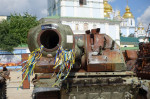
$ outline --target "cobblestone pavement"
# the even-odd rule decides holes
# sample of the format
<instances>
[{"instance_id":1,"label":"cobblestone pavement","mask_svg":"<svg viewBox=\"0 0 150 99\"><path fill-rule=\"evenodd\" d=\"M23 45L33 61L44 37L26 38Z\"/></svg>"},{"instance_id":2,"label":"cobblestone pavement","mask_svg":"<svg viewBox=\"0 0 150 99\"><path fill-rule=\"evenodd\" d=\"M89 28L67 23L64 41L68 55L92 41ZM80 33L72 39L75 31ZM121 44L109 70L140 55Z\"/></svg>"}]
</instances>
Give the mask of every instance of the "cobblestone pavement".
<instances>
[{"instance_id":1,"label":"cobblestone pavement","mask_svg":"<svg viewBox=\"0 0 150 99\"><path fill-rule=\"evenodd\" d=\"M21 88L17 90L17 89L19 86L22 80L22 78L21 73L23 72L11 71L10 74L11 80L9 81L8 79L7 84L7 98L10 99L32 99L31 95L32 95L33 88L33 84L31 82L30 85L30 89L21 89ZM31 80L33 77L32 75Z\"/></svg>"}]
</instances>

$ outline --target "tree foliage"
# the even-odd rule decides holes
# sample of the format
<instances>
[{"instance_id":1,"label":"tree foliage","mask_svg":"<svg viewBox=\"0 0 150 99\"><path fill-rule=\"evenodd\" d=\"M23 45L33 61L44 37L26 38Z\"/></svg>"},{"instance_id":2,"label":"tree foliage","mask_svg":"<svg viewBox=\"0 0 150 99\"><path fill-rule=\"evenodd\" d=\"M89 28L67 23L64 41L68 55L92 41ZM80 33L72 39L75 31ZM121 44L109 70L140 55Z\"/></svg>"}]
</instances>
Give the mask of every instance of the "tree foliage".
<instances>
[{"instance_id":1,"label":"tree foliage","mask_svg":"<svg viewBox=\"0 0 150 99\"><path fill-rule=\"evenodd\" d=\"M134 37L134 34L132 33L127 37Z\"/></svg>"},{"instance_id":2,"label":"tree foliage","mask_svg":"<svg viewBox=\"0 0 150 99\"><path fill-rule=\"evenodd\" d=\"M26 44L27 40L27 34L30 28L31 28L39 24L39 22L37 21L35 16L31 16L30 14L26 13L23 14L25 15L17 14L13 14L11 15L9 20L5 20L0 23L0 48L3 50L10 51L8 52L13 51L13 48L19 46L17 45Z\"/></svg>"}]
</instances>

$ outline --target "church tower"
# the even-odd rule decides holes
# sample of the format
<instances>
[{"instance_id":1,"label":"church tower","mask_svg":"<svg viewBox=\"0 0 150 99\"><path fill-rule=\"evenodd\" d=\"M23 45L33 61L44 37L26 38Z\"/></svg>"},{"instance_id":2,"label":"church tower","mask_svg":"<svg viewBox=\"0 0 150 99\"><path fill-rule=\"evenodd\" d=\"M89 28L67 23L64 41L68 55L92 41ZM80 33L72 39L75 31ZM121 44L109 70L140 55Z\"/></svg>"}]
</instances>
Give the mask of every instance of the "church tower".
<instances>
[{"instance_id":1,"label":"church tower","mask_svg":"<svg viewBox=\"0 0 150 99\"><path fill-rule=\"evenodd\" d=\"M145 37L146 36L146 32L142 23L139 23L138 26L135 31L135 37L138 37L136 38L141 37Z\"/></svg>"},{"instance_id":2,"label":"church tower","mask_svg":"<svg viewBox=\"0 0 150 99\"><path fill-rule=\"evenodd\" d=\"M67 17L73 17L88 18L104 18L104 11L103 0L48 0L48 15L51 16Z\"/></svg>"},{"instance_id":3,"label":"church tower","mask_svg":"<svg viewBox=\"0 0 150 99\"><path fill-rule=\"evenodd\" d=\"M110 14L112 11L112 7L109 3L108 5L108 0L104 0L104 18L110 18Z\"/></svg>"},{"instance_id":4,"label":"church tower","mask_svg":"<svg viewBox=\"0 0 150 99\"><path fill-rule=\"evenodd\" d=\"M130 11L130 9L128 5L127 4L126 11L123 16L123 18L126 20L126 24L123 24L130 27L130 26L133 27L131 26L135 27L135 20L133 15Z\"/></svg>"},{"instance_id":5,"label":"church tower","mask_svg":"<svg viewBox=\"0 0 150 99\"><path fill-rule=\"evenodd\" d=\"M123 16L123 20L121 24L121 32L123 36L127 37L131 34L134 34L135 30L135 20L133 15L132 12L131 12L129 7L127 3L126 10L125 8L126 11Z\"/></svg>"}]
</instances>

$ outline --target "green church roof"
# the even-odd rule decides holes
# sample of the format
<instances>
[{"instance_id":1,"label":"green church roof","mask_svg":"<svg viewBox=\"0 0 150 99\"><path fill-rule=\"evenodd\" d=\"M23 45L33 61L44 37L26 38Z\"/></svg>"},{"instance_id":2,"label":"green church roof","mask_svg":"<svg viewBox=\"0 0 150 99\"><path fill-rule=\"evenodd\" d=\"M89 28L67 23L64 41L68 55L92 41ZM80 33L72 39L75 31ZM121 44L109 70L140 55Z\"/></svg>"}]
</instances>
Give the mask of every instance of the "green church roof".
<instances>
[{"instance_id":1,"label":"green church roof","mask_svg":"<svg viewBox=\"0 0 150 99\"><path fill-rule=\"evenodd\" d=\"M133 43L139 43L138 38L132 37L125 37L121 36L120 39L121 42L133 42L131 43L135 42Z\"/></svg>"}]
</instances>

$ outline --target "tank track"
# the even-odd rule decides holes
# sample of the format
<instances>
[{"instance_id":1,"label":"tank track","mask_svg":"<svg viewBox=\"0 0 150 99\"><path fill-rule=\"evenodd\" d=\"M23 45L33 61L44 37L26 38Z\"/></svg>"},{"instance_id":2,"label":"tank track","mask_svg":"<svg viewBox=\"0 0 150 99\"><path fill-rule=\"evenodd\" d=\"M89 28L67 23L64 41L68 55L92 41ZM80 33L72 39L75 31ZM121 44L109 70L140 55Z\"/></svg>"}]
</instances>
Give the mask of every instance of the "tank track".
<instances>
[{"instance_id":1,"label":"tank track","mask_svg":"<svg viewBox=\"0 0 150 99\"><path fill-rule=\"evenodd\" d=\"M4 81L0 83L0 99L7 99L7 93L6 95L7 90L7 86L6 81L5 79Z\"/></svg>"}]
</instances>

